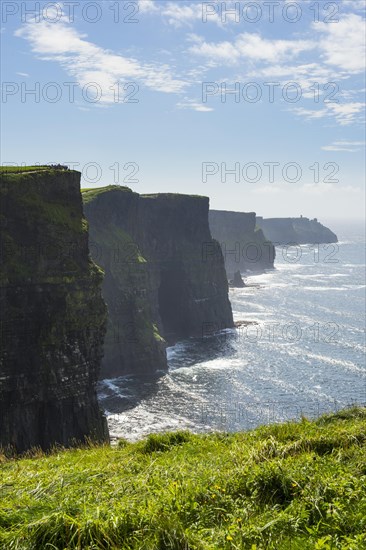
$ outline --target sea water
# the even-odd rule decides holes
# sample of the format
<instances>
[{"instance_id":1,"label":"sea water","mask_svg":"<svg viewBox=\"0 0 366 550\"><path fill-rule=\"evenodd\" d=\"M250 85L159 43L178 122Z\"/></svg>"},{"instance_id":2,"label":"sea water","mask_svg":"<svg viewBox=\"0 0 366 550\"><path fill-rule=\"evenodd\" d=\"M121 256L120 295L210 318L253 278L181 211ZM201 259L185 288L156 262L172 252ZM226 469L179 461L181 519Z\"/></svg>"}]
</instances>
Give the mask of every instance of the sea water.
<instances>
[{"instance_id":1,"label":"sea water","mask_svg":"<svg viewBox=\"0 0 366 550\"><path fill-rule=\"evenodd\" d=\"M234 431L253 428L261 424L297 419L302 415L313 417L353 404L366 404L365 325L365 244L363 225L339 224L331 228L338 231L339 241L336 245L310 245L276 247L275 270L259 275L244 275L247 288L229 290L235 320L247 322L235 330L226 330L217 335L183 341L168 349L169 372L144 377L124 377L99 382L99 400L107 415L111 436L136 440L149 433L180 429L189 429L196 432L216 430Z\"/></svg>"}]
</instances>

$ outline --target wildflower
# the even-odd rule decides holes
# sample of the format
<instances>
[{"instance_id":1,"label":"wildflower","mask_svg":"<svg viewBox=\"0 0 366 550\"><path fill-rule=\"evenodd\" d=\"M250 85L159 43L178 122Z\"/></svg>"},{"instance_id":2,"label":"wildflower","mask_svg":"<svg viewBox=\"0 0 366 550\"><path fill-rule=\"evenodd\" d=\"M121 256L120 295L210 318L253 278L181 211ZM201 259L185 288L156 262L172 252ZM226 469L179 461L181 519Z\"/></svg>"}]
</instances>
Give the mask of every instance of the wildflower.
<instances>
[{"instance_id":1,"label":"wildflower","mask_svg":"<svg viewBox=\"0 0 366 550\"><path fill-rule=\"evenodd\" d=\"M233 537L231 535L227 535L227 540L229 541L233 540Z\"/></svg>"}]
</instances>

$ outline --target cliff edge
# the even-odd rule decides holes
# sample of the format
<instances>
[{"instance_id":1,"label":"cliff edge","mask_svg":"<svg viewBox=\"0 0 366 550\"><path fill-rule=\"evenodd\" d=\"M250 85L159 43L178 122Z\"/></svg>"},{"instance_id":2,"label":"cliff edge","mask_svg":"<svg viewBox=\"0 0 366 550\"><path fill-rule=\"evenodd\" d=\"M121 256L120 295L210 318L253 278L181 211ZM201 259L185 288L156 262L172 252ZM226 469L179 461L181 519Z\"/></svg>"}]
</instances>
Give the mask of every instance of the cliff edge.
<instances>
[{"instance_id":1,"label":"cliff edge","mask_svg":"<svg viewBox=\"0 0 366 550\"><path fill-rule=\"evenodd\" d=\"M105 269L103 293L109 312L108 327L102 371L102 377L117 376L130 373L150 373L167 368L165 346L191 336L201 337L214 331L234 326L223 259L219 246L211 237L208 222L209 198L175 194L140 195L120 186L111 186L102 188L83 191L84 208L90 227L90 246L94 260Z\"/></svg>"},{"instance_id":2,"label":"cliff edge","mask_svg":"<svg viewBox=\"0 0 366 550\"><path fill-rule=\"evenodd\" d=\"M83 216L80 188L80 174L73 171L31 167L20 172L2 170L0 186L1 202L1 253L0 292L1 318L0 393L0 446L12 446L18 453L36 445L46 449L57 443L66 446L89 438L101 441L108 440L107 424L99 409L95 388L99 373L105 329L106 308L101 296L102 272L89 258L87 223Z\"/></svg>"},{"instance_id":3,"label":"cliff edge","mask_svg":"<svg viewBox=\"0 0 366 550\"><path fill-rule=\"evenodd\" d=\"M238 271L262 272L267 269L274 269L275 249L270 240L265 237L261 229L256 228L256 215L253 211L248 213L240 212L210 210L209 215L209 220L212 236L220 243L225 262L228 278L232 278L233 274Z\"/></svg>"},{"instance_id":4,"label":"cliff edge","mask_svg":"<svg viewBox=\"0 0 366 550\"><path fill-rule=\"evenodd\" d=\"M302 216L299 218L272 218L264 219L257 216L257 224L263 231L266 237L277 245L288 245L289 243L304 244L333 243L338 242L337 236L328 228L320 223L316 218L312 220Z\"/></svg>"}]
</instances>

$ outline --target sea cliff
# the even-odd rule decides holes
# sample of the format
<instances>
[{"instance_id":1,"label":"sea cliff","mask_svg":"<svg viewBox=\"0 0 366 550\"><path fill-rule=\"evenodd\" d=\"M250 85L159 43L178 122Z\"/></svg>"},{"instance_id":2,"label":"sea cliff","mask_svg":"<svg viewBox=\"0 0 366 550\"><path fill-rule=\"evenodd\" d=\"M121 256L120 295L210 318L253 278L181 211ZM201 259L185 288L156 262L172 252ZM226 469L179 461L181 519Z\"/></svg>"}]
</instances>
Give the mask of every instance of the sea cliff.
<instances>
[{"instance_id":1,"label":"sea cliff","mask_svg":"<svg viewBox=\"0 0 366 550\"><path fill-rule=\"evenodd\" d=\"M261 229L256 227L256 215L253 211L248 213L240 212L210 210L209 215L209 220L212 236L220 243L225 262L226 270L229 278L231 278L235 272L240 271L261 272L267 269L274 269L275 249L270 240L265 237Z\"/></svg>"},{"instance_id":2,"label":"sea cliff","mask_svg":"<svg viewBox=\"0 0 366 550\"><path fill-rule=\"evenodd\" d=\"M291 243L300 244L337 243L337 236L331 230L320 223L316 218L312 220L306 217L294 218L271 218L265 219L261 217L257 217L256 223L263 231L266 237L277 245L287 245Z\"/></svg>"},{"instance_id":3,"label":"sea cliff","mask_svg":"<svg viewBox=\"0 0 366 550\"><path fill-rule=\"evenodd\" d=\"M209 201L206 197L171 194L141 195L121 186L110 186L97 189L84 190L83 195L85 213L90 225L90 245L93 258L105 271L103 294L108 307L109 316L104 358L102 366L102 377L108 377L131 373L150 373L167 368L165 349L166 345L191 336L201 337L221 329L234 326L223 259L219 246L211 237L208 222Z\"/></svg>"},{"instance_id":4,"label":"sea cliff","mask_svg":"<svg viewBox=\"0 0 366 550\"><path fill-rule=\"evenodd\" d=\"M55 444L68 445L90 438L100 441L108 440L107 424L99 409L95 388L99 373L105 329L106 308L101 296L102 271L89 258L87 223L83 216L80 188L80 173L72 171L30 167L20 172L2 170L0 186L1 202L1 242L0 303L1 309L0 402L0 447L13 447L18 453L37 445L45 450Z\"/></svg>"}]
</instances>

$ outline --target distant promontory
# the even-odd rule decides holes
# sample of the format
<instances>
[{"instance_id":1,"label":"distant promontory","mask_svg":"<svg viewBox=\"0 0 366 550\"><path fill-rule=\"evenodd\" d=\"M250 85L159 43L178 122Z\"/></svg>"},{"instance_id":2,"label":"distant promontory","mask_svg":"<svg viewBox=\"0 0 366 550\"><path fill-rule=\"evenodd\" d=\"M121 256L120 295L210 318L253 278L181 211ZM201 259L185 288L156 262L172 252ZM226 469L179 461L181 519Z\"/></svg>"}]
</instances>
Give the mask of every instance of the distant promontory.
<instances>
[{"instance_id":1,"label":"distant promontory","mask_svg":"<svg viewBox=\"0 0 366 550\"><path fill-rule=\"evenodd\" d=\"M265 219L257 216L256 221L256 225L263 230L266 237L276 245L286 245L290 243L301 244L334 243L338 242L337 235L328 228L320 223L316 218L311 219L302 216L298 218L269 218Z\"/></svg>"}]
</instances>

